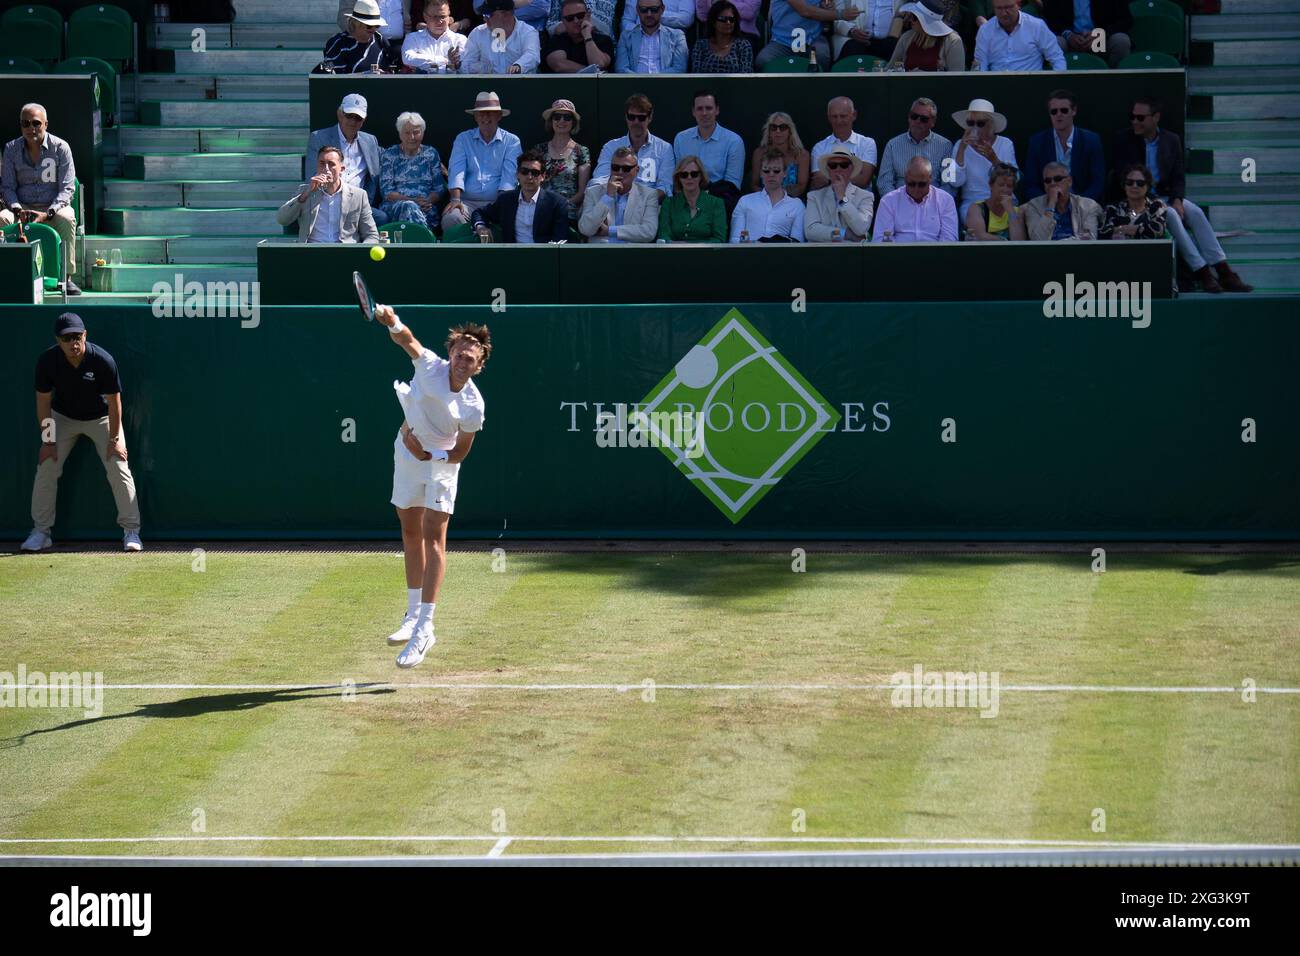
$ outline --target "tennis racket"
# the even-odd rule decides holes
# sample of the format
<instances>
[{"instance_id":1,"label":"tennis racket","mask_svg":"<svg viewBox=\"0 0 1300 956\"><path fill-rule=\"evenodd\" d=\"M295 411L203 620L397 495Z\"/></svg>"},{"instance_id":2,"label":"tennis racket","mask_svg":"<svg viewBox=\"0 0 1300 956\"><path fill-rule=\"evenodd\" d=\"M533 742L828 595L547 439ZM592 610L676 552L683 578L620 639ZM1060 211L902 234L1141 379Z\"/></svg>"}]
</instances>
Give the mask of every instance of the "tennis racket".
<instances>
[{"instance_id":1,"label":"tennis racket","mask_svg":"<svg viewBox=\"0 0 1300 956\"><path fill-rule=\"evenodd\" d=\"M375 317L376 302L360 272L354 270L352 277L354 287L362 314L366 322L374 321Z\"/></svg>"}]
</instances>

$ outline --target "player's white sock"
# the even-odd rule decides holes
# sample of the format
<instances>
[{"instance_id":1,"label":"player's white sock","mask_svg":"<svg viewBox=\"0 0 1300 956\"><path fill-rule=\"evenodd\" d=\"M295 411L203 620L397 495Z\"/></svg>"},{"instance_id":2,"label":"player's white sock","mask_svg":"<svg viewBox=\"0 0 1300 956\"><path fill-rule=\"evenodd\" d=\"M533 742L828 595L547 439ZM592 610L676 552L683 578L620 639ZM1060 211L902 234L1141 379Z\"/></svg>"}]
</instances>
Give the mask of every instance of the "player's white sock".
<instances>
[{"instance_id":1,"label":"player's white sock","mask_svg":"<svg viewBox=\"0 0 1300 956\"><path fill-rule=\"evenodd\" d=\"M433 626L433 617L435 606L433 602L428 603L422 602L418 605L417 630L432 630Z\"/></svg>"},{"instance_id":2,"label":"player's white sock","mask_svg":"<svg viewBox=\"0 0 1300 956\"><path fill-rule=\"evenodd\" d=\"M415 615L418 611L421 602L422 590L420 587L407 589L407 615Z\"/></svg>"}]
</instances>

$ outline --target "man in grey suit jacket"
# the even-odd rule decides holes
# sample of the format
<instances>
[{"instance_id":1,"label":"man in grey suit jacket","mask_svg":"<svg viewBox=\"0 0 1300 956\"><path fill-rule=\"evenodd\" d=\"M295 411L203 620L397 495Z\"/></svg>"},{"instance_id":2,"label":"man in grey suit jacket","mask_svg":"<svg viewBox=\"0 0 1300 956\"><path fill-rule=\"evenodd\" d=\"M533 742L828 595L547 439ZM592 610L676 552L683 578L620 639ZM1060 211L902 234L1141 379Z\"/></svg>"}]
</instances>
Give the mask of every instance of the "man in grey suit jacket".
<instances>
[{"instance_id":1,"label":"man in grey suit jacket","mask_svg":"<svg viewBox=\"0 0 1300 956\"><path fill-rule=\"evenodd\" d=\"M578 225L579 231L592 242L616 242L653 243L658 233L659 196L656 190L637 181L639 166L636 154L628 147L621 147L613 153L608 181L595 180L587 189Z\"/></svg>"},{"instance_id":2,"label":"man in grey suit jacket","mask_svg":"<svg viewBox=\"0 0 1300 956\"><path fill-rule=\"evenodd\" d=\"M327 146L320 150L317 160L318 173L277 211L276 219L282 226L297 221L299 228L298 242L374 243L378 241L378 234L366 194L361 190L344 182L345 167L342 152L337 147Z\"/></svg>"},{"instance_id":3,"label":"man in grey suit jacket","mask_svg":"<svg viewBox=\"0 0 1300 956\"><path fill-rule=\"evenodd\" d=\"M616 46L615 71L621 73L686 73L688 53L685 37L681 30L660 24L664 9L664 0L645 0L639 3L635 0L627 0L635 5L641 22L634 28L625 28ZM649 70L641 63L643 45L647 43L655 44L658 52L657 62Z\"/></svg>"},{"instance_id":4,"label":"man in grey suit jacket","mask_svg":"<svg viewBox=\"0 0 1300 956\"><path fill-rule=\"evenodd\" d=\"M337 112L338 122L335 127L312 131L309 138L303 173L304 177L316 168L318 152L326 146L337 147L342 153L346 163L346 182L361 189L367 194L375 221L379 225L385 224L389 219L379 208L383 198L379 196L380 150L376 136L362 131L368 108L367 100L359 94L352 93L344 97Z\"/></svg>"}]
</instances>

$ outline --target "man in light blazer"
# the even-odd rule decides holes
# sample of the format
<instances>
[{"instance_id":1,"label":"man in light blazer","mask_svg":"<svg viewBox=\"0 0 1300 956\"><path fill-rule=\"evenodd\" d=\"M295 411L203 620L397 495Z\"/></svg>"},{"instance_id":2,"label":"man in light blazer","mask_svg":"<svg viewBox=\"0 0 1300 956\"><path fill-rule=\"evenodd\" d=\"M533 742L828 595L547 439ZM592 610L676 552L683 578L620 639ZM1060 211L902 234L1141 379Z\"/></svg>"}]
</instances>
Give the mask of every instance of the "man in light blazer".
<instances>
[{"instance_id":1,"label":"man in light blazer","mask_svg":"<svg viewBox=\"0 0 1300 956\"><path fill-rule=\"evenodd\" d=\"M359 94L353 93L344 97L337 111L338 122L335 127L312 131L309 138L303 174L305 178L317 165L317 155L322 148L329 146L337 147L344 155L347 183L362 189L367 195L377 225L384 225L389 219L379 208L383 198L379 195L380 158L381 151L376 136L362 131L368 108L367 100Z\"/></svg>"},{"instance_id":2,"label":"man in light blazer","mask_svg":"<svg viewBox=\"0 0 1300 956\"><path fill-rule=\"evenodd\" d=\"M1040 175L1047 192L1020 206L1024 216L1028 237L1031 241L1047 241L1065 239L1096 240L1104 217L1103 210L1097 202L1073 192L1071 171L1064 163L1053 161L1046 164Z\"/></svg>"},{"instance_id":3,"label":"man in light blazer","mask_svg":"<svg viewBox=\"0 0 1300 956\"><path fill-rule=\"evenodd\" d=\"M621 147L614 152L610 166L610 175L607 181L596 180L587 188L578 226L580 232L592 242L615 242L654 243L658 232L659 196L656 190L637 181L639 166L635 152L630 147Z\"/></svg>"},{"instance_id":4,"label":"man in light blazer","mask_svg":"<svg viewBox=\"0 0 1300 956\"><path fill-rule=\"evenodd\" d=\"M859 242L869 237L874 208L874 198L871 191L854 185L852 179L860 173L864 163L847 144L838 144L819 158L819 172L831 182L828 186L808 192L804 228L806 242L834 242L834 230L839 228L842 241Z\"/></svg>"},{"instance_id":5,"label":"man in light blazer","mask_svg":"<svg viewBox=\"0 0 1300 956\"><path fill-rule=\"evenodd\" d=\"M327 146L320 150L317 159L317 174L277 211L276 220L285 227L297 220L299 228L298 242L357 243L373 243L378 241L378 234L367 196L363 191L344 182L344 161L342 153L337 147Z\"/></svg>"},{"instance_id":6,"label":"man in light blazer","mask_svg":"<svg viewBox=\"0 0 1300 956\"><path fill-rule=\"evenodd\" d=\"M635 4L640 22L635 28L625 29L619 38L616 50L615 70L619 73L686 73L688 53L684 34L681 30L660 24L664 9L664 0L626 0ZM651 52L648 62L642 63L643 46L648 43L654 44L659 52L656 59Z\"/></svg>"}]
</instances>

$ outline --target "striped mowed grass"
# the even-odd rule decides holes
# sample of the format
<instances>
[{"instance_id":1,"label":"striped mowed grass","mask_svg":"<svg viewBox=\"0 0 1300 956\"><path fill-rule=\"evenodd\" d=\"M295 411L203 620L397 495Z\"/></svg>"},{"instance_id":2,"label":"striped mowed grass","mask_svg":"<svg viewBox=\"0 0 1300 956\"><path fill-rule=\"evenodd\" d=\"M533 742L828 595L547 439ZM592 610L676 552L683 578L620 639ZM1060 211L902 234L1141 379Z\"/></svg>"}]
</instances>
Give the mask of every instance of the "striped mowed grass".
<instances>
[{"instance_id":1,"label":"striped mowed grass","mask_svg":"<svg viewBox=\"0 0 1300 956\"><path fill-rule=\"evenodd\" d=\"M1083 548L1078 555L809 555L802 573L785 554L507 554L503 566L486 553L454 552L437 614L438 646L416 671L399 672L384 641L405 608L399 555L210 552L200 573L187 553L44 555L0 560L0 672L97 672L107 684L200 685L168 689L107 689L98 717L71 709L0 706L0 853L311 854L487 853L490 841L344 840L317 843L227 840L232 837L681 836L1278 844L1300 842L1300 694L1190 693L1176 688L1300 688L1300 558L1284 555L1114 555L1101 575ZM894 708L885 682L919 664L927 671L998 672L1003 693L994 719L969 708ZM505 853L665 849L653 844L518 843ZM424 688L426 684L623 685L570 690ZM1034 685L1165 688L1159 693L1010 690ZM78 841L178 837L157 844ZM221 689L229 685L288 685L294 689ZM745 686L669 690L668 684ZM705 849L755 849L739 842Z\"/></svg>"}]
</instances>

